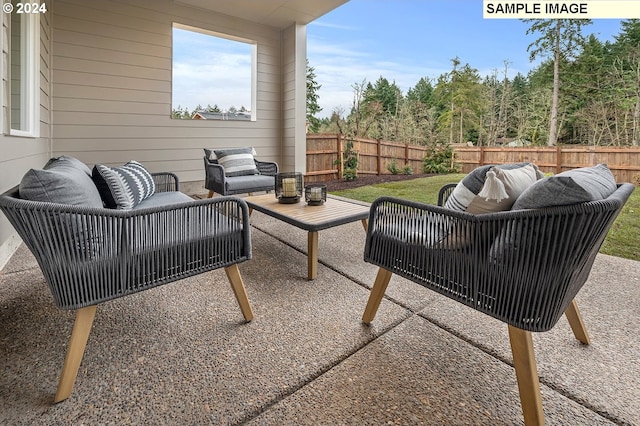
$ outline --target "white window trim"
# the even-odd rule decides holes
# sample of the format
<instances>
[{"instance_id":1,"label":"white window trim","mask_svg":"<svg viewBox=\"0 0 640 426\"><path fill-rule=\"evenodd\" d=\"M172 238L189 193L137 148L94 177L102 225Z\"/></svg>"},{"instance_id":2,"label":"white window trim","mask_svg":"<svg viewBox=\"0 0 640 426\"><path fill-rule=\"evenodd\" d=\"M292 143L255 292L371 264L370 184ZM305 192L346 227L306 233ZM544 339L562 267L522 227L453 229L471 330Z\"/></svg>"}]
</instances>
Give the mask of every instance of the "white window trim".
<instances>
[{"instance_id":1,"label":"white window trim","mask_svg":"<svg viewBox=\"0 0 640 426\"><path fill-rule=\"evenodd\" d=\"M40 73L39 67L40 63L40 29L39 14L22 14L21 37L21 51L26 52L26 62L22 68L23 74L21 81L21 91L25 94L24 99L24 104L21 109L21 123L25 123L26 129L15 129L11 128L11 120L9 120L9 131L11 136L32 137L39 137L40 131L39 77ZM9 104L8 112L11 113L11 108Z\"/></svg>"},{"instance_id":2,"label":"white window trim","mask_svg":"<svg viewBox=\"0 0 640 426\"><path fill-rule=\"evenodd\" d=\"M258 75L257 66L258 58L257 41L235 36L228 34L205 29L201 27L196 27L179 23L180 22L172 22L172 28L177 28L188 31L204 34L235 41L247 44L251 46L251 80L250 84L251 100L251 122L257 121L257 81ZM173 86L172 88L172 98L173 96ZM173 66L173 57L172 59L172 68ZM211 120L215 122L220 120ZM173 107L173 101L171 106Z\"/></svg>"}]
</instances>

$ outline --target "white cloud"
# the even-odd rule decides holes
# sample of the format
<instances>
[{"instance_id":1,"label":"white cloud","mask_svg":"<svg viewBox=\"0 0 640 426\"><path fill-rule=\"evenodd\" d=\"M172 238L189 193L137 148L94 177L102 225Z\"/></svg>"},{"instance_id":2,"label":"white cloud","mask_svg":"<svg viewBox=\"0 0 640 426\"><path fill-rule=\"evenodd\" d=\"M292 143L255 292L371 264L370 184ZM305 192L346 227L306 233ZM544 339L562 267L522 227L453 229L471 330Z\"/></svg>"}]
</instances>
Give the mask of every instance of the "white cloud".
<instances>
[{"instance_id":1,"label":"white cloud","mask_svg":"<svg viewBox=\"0 0 640 426\"><path fill-rule=\"evenodd\" d=\"M238 108L243 107L251 109L251 45L244 43L236 42L194 32L174 29L173 92L173 107L185 107L191 110L196 106L218 105L222 109L227 109L232 106Z\"/></svg>"}]
</instances>

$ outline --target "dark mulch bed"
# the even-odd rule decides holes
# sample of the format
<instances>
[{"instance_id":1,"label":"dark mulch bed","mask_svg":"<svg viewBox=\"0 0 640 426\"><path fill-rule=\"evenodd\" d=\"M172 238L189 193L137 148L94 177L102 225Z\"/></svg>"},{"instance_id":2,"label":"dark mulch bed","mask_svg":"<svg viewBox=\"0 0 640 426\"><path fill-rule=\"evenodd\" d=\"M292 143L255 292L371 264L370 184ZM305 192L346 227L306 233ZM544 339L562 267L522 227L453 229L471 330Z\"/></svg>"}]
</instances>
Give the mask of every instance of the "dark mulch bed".
<instances>
[{"instance_id":1,"label":"dark mulch bed","mask_svg":"<svg viewBox=\"0 0 640 426\"><path fill-rule=\"evenodd\" d=\"M395 175L391 174L385 174L381 175L359 175L356 179L351 181L341 180L333 180L324 182L320 182L327 186L327 191L337 191L370 185L388 182L401 181L433 176L433 174L407 175L401 174Z\"/></svg>"}]
</instances>

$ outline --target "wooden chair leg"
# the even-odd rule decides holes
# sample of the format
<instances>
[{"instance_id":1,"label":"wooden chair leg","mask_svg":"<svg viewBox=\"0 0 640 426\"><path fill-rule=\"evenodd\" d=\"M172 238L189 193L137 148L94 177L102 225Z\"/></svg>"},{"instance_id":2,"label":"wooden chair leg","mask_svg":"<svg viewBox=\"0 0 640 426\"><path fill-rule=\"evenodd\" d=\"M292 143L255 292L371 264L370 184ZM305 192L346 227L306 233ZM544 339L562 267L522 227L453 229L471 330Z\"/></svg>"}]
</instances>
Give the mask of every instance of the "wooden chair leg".
<instances>
[{"instance_id":1,"label":"wooden chair leg","mask_svg":"<svg viewBox=\"0 0 640 426\"><path fill-rule=\"evenodd\" d=\"M565 312L565 314L576 339L585 344L590 344L590 339L581 315L576 302L574 298L568 307Z\"/></svg>"},{"instance_id":2,"label":"wooden chair leg","mask_svg":"<svg viewBox=\"0 0 640 426\"><path fill-rule=\"evenodd\" d=\"M68 348L66 354L65 360L54 401L56 403L60 402L68 398L72 391L79 369L95 315L96 311L97 305L92 305L78 310L76 316Z\"/></svg>"},{"instance_id":3,"label":"wooden chair leg","mask_svg":"<svg viewBox=\"0 0 640 426\"><path fill-rule=\"evenodd\" d=\"M250 303L247 296L245 287L237 264L234 264L224 268L234 293L236 299L239 305L243 315L246 321L251 321L254 316Z\"/></svg>"},{"instance_id":4,"label":"wooden chair leg","mask_svg":"<svg viewBox=\"0 0 640 426\"><path fill-rule=\"evenodd\" d=\"M209 190L208 194L208 198L212 198L214 194L214 191L210 190Z\"/></svg>"},{"instance_id":5,"label":"wooden chair leg","mask_svg":"<svg viewBox=\"0 0 640 426\"><path fill-rule=\"evenodd\" d=\"M393 273L381 267L379 269L366 306L362 319L363 323L370 323L374 318L376 314L387 287Z\"/></svg>"},{"instance_id":6,"label":"wooden chair leg","mask_svg":"<svg viewBox=\"0 0 640 426\"><path fill-rule=\"evenodd\" d=\"M308 270L308 280L313 280L317 277L318 263L318 231L309 231L308 234L307 256Z\"/></svg>"},{"instance_id":7,"label":"wooden chair leg","mask_svg":"<svg viewBox=\"0 0 640 426\"><path fill-rule=\"evenodd\" d=\"M525 426L538 425L544 425L545 422L540 389L539 379L535 357L531 332L519 329L510 325L508 325L509 335L515 369L524 419Z\"/></svg>"}]
</instances>

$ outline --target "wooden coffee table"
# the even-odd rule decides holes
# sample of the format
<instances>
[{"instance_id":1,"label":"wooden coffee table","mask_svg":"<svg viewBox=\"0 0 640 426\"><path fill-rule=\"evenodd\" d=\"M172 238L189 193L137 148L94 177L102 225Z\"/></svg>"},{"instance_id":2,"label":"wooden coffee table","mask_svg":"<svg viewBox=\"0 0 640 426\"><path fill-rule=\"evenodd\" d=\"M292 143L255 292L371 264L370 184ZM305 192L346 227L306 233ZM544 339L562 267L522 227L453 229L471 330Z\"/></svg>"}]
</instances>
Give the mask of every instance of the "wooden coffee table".
<instances>
[{"instance_id":1,"label":"wooden coffee table","mask_svg":"<svg viewBox=\"0 0 640 426\"><path fill-rule=\"evenodd\" d=\"M370 208L369 204L340 197L328 196L326 202L319 206L309 206L302 199L299 203L291 204L285 204L279 203L274 193L255 196L244 197L251 215L252 210L256 210L301 229L308 231L308 280L314 280L317 275L318 251L318 231L329 228L360 220L366 232Z\"/></svg>"}]
</instances>

